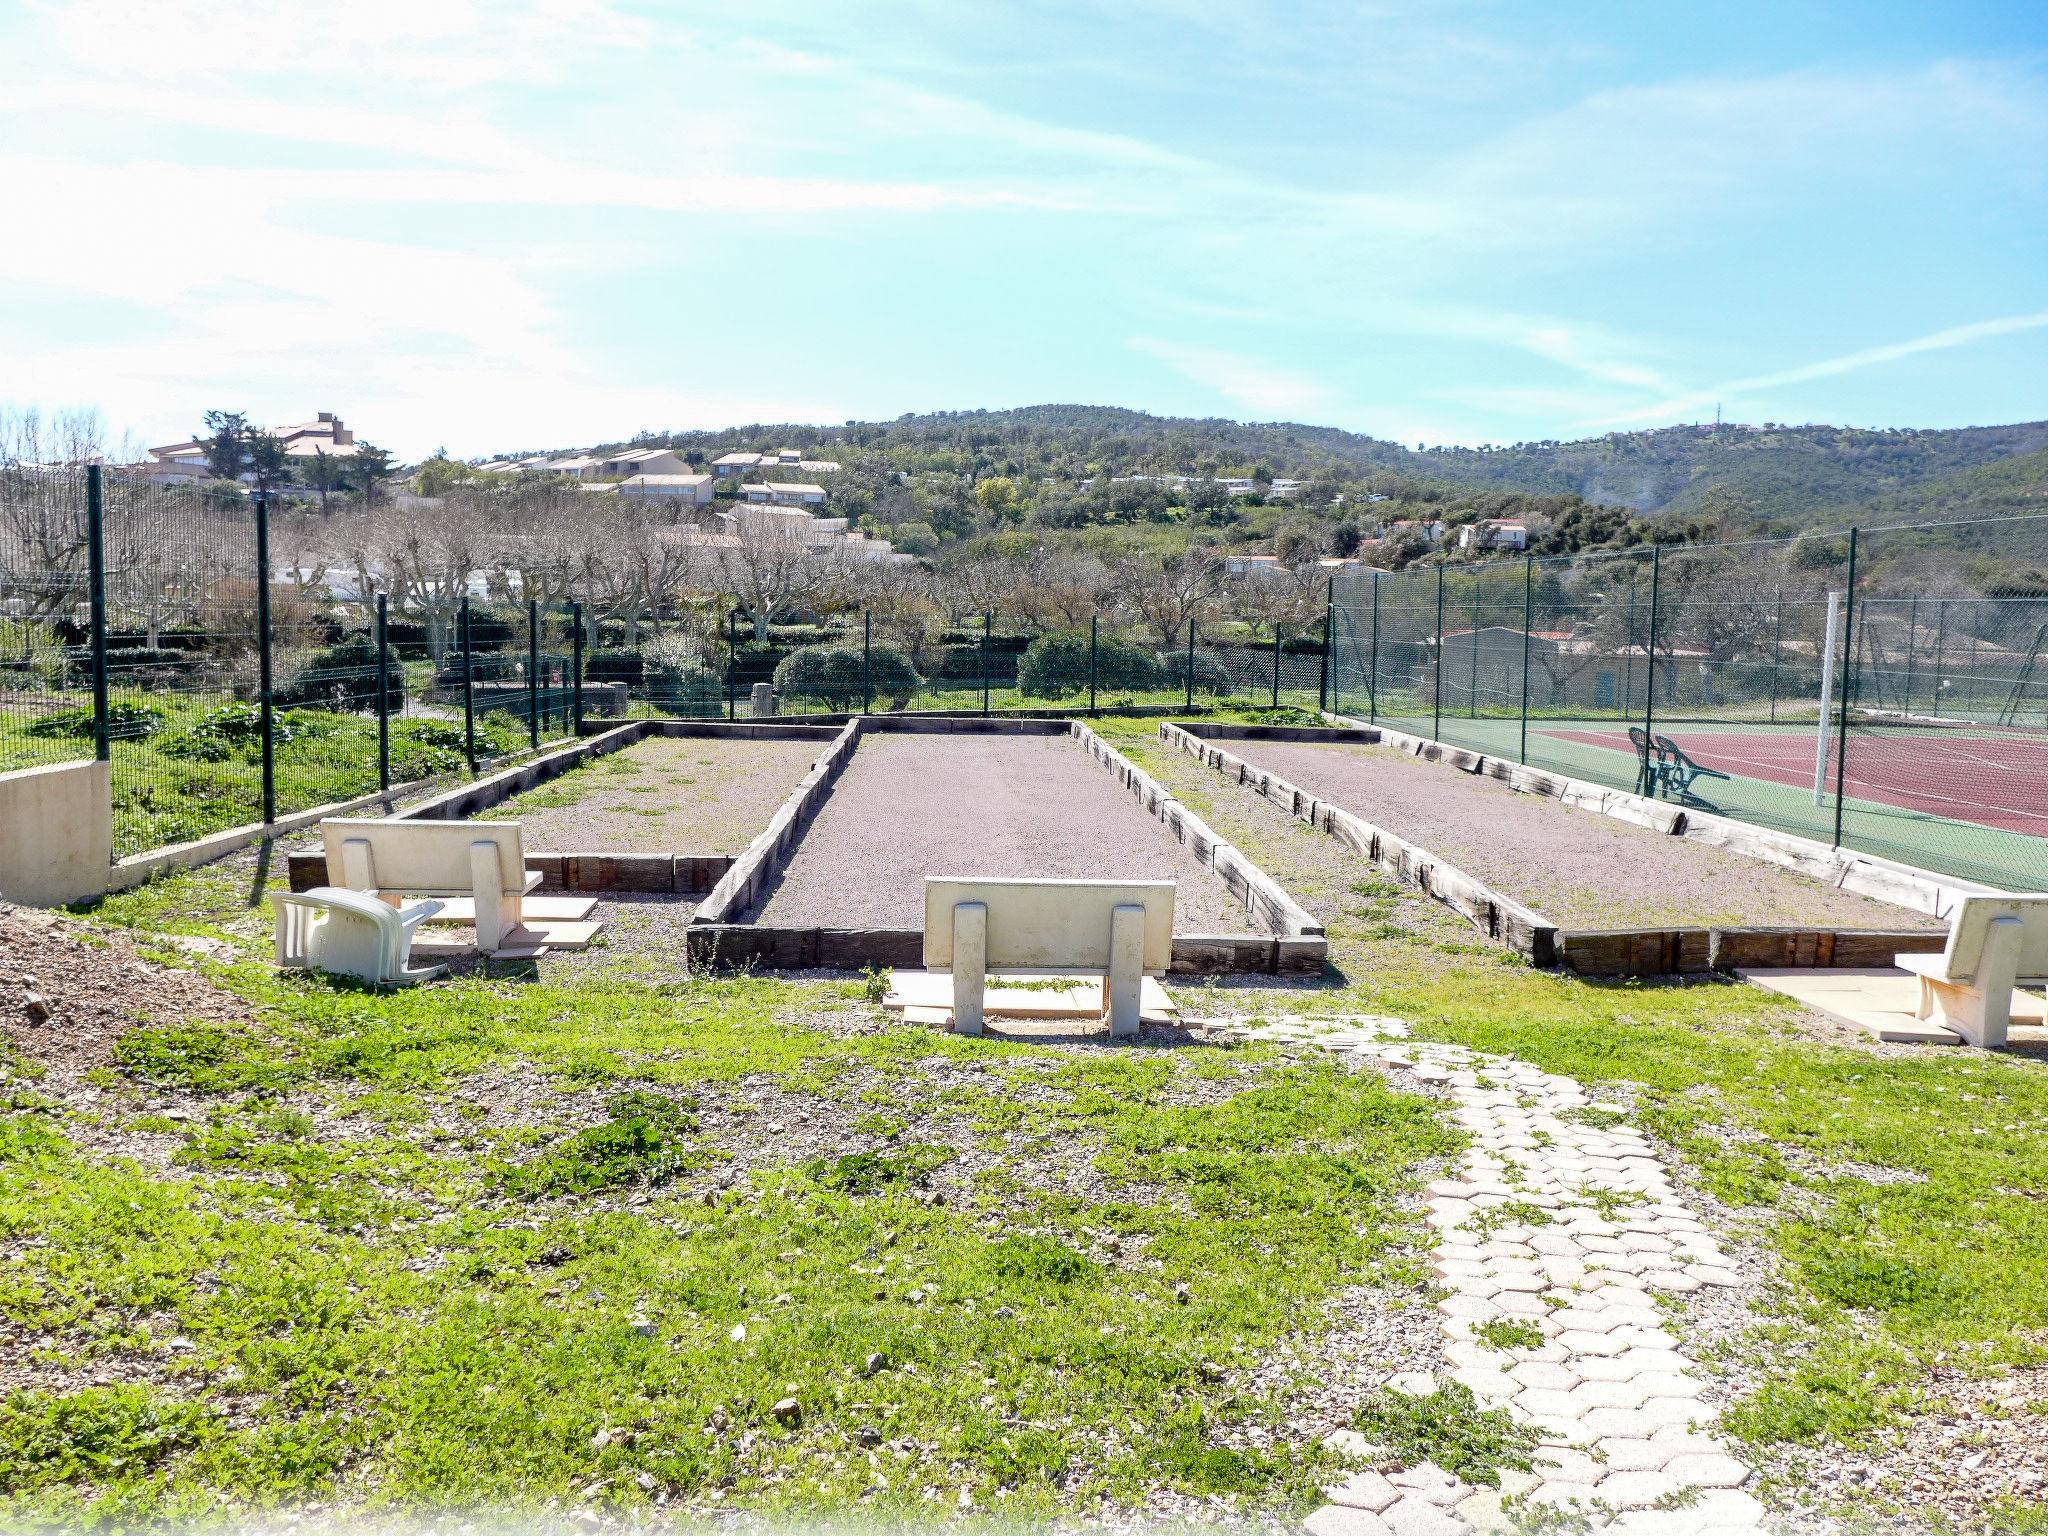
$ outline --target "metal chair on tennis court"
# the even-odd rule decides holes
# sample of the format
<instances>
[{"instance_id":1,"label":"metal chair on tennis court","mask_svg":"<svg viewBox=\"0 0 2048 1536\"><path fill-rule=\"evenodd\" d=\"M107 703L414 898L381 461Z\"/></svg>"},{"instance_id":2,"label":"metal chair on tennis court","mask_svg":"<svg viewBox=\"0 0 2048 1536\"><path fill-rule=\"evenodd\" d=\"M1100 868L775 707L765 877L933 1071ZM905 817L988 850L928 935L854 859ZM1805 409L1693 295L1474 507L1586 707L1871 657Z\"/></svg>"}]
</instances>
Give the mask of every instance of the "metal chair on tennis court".
<instances>
[{"instance_id":1,"label":"metal chair on tennis court","mask_svg":"<svg viewBox=\"0 0 2048 1536\"><path fill-rule=\"evenodd\" d=\"M1696 793L1692 787L1696 780L1705 778L1729 781L1730 777L1727 773L1704 766L1691 759L1676 742L1667 736L1657 735L1653 739L1658 761L1659 777L1665 790L1684 803L1712 809L1712 803Z\"/></svg>"}]
</instances>

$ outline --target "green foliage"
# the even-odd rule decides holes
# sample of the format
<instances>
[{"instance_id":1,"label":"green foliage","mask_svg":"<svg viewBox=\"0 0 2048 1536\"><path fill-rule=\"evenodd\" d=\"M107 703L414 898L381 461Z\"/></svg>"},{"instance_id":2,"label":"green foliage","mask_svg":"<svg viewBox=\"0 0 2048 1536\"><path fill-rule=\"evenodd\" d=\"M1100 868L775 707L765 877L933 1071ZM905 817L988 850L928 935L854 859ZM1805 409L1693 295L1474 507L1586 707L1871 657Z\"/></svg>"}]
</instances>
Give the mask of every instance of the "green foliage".
<instances>
[{"instance_id":1,"label":"green foliage","mask_svg":"<svg viewBox=\"0 0 2048 1536\"><path fill-rule=\"evenodd\" d=\"M1091 670L1098 691L1142 691L1160 687L1164 674L1156 657L1148 651L1113 634L1098 635L1091 655L1090 636L1077 631L1060 631L1039 636L1030 643L1020 661L1017 674L1018 688L1029 696L1059 698L1089 689Z\"/></svg>"},{"instance_id":2,"label":"green foliage","mask_svg":"<svg viewBox=\"0 0 2048 1536\"><path fill-rule=\"evenodd\" d=\"M212 1415L202 1404L165 1399L141 1386L90 1387L73 1392L15 1391L0 1401L0 1489L10 1494L74 1483L129 1482L146 1476L167 1457L198 1444L212 1429Z\"/></svg>"},{"instance_id":3,"label":"green foliage","mask_svg":"<svg viewBox=\"0 0 2048 1536\"><path fill-rule=\"evenodd\" d=\"M943 1147L914 1145L890 1151L864 1151L827 1159L814 1159L804 1165L805 1174L825 1188L853 1196L875 1196L894 1186L925 1187L931 1173L950 1159L951 1153Z\"/></svg>"},{"instance_id":4,"label":"green foliage","mask_svg":"<svg viewBox=\"0 0 2048 1536\"><path fill-rule=\"evenodd\" d=\"M1499 1487L1501 1470L1530 1471L1540 1435L1538 1428L1520 1422L1507 1409L1481 1409L1468 1386L1449 1380L1428 1395L1414 1395L1384 1389L1360 1405L1353 1415L1353 1427L1373 1443L1385 1447L1407 1466L1431 1460L1451 1475L1478 1486Z\"/></svg>"},{"instance_id":5,"label":"green foliage","mask_svg":"<svg viewBox=\"0 0 2048 1536\"><path fill-rule=\"evenodd\" d=\"M167 713L159 707L128 700L112 700L108 708L109 734L115 738L137 740L151 736L162 727ZM94 735L95 718L93 709L89 704L52 712L39 718L28 727L30 735L45 737L72 737L89 739Z\"/></svg>"},{"instance_id":6,"label":"green foliage","mask_svg":"<svg viewBox=\"0 0 2048 1536\"><path fill-rule=\"evenodd\" d=\"M1198 649L1191 662L1195 694L1226 695L1232 690L1228 672L1221 663ZM1190 659L1185 649L1178 649L1166 653L1162 656L1164 679L1167 686L1185 689L1191 668Z\"/></svg>"},{"instance_id":7,"label":"green foliage","mask_svg":"<svg viewBox=\"0 0 2048 1536\"><path fill-rule=\"evenodd\" d=\"M923 682L905 653L893 645L875 644L865 653L860 645L808 645L785 656L775 667L774 684L778 694L795 699L814 699L840 710L860 707L870 691L878 703L909 698Z\"/></svg>"},{"instance_id":8,"label":"green foliage","mask_svg":"<svg viewBox=\"0 0 2048 1536\"><path fill-rule=\"evenodd\" d=\"M1533 1350L1541 1347L1545 1341L1542 1330L1534 1321L1524 1318L1492 1318L1477 1325L1473 1330L1475 1337L1487 1347L1502 1351L1521 1349Z\"/></svg>"},{"instance_id":9,"label":"green foliage","mask_svg":"<svg viewBox=\"0 0 2048 1536\"><path fill-rule=\"evenodd\" d=\"M344 711L373 711L377 710L379 651L372 636L352 635L311 654L294 680L273 692L277 705L308 704ZM387 700L390 711L402 711L405 700L402 670L394 654L388 670Z\"/></svg>"},{"instance_id":10,"label":"green foliage","mask_svg":"<svg viewBox=\"0 0 2048 1536\"><path fill-rule=\"evenodd\" d=\"M665 1184L685 1167L688 1143L697 1129L694 1100L680 1102L652 1092L637 1090L615 1094L606 1102L607 1120L580 1132L531 1163L508 1173L506 1183L516 1192L532 1198L593 1192L633 1183L653 1187Z\"/></svg>"},{"instance_id":11,"label":"green foliage","mask_svg":"<svg viewBox=\"0 0 2048 1536\"><path fill-rule=\"evenodd\" d=\"M694 718L721 717L725 710L724 683L720 674L703 662L695 646L680 636L666 636L642 648L643 677L648 702L660 712Z\"/></svg>"}]
</instances>

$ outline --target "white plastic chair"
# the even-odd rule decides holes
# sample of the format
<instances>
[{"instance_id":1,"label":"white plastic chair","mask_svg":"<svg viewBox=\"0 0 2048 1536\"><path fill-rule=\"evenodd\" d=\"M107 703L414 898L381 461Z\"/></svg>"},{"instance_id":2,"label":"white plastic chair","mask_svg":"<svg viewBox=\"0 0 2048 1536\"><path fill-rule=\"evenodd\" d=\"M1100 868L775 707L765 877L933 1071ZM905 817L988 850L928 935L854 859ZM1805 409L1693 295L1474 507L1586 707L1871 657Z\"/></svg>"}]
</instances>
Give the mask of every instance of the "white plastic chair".
<instances>
[{"instance_id":1,"label":"white plastic chair","mask_svg":"<svg viewBox=\"0 0 2048 1536\"><path fill-rule=\"evenodd\" d=\"M276 914L275 962L282 968L314 969L354 977L374 985L409 985L445 974L446 966L410 967L410 951L416 929L442 909L440 901L424 901L399 909L376 897L335 887L321 887L305 892L274 891L269 895Z\"/></svg>"}]
</instances>

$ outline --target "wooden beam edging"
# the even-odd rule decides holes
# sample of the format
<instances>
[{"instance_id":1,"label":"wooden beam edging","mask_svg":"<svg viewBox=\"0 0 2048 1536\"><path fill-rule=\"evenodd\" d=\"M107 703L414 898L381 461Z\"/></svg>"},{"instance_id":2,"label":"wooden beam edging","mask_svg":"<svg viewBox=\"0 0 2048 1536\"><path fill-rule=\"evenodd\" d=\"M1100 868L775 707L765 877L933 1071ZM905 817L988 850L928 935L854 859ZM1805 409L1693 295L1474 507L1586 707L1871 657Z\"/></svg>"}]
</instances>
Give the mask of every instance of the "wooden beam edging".
<instances>
[{"instance_id":1,"label":"wooden beam edging","mask_svg":"<svg viewBox=\"0 0 2048 1536\"><path fill-rule=\"evenodd\" d=\"M730 922L692 923L686 930L685 941L692 970L859 970L866 967L915 967L923 964L923 931L912 929L857 929L782 927ZM1169 975L1320 974L1325 962L1325 940L1313 937L1241 935L1175 935Z\"/></svg>"},{"instance_id":2,"label":"wooden beam edging","mask_svg":"<svg viewBox=\"0 0 2048 1536\"><path fill-rule=\"evenodd\" d=\"M690 929L729 924L742 915L791 856L804 830L826 797L865 729L861 716L849 720L778 809L769 822L708 893L691 919Z\"/></svg>"},{"instance_id":3,"label":"wooden beam edging","mask_svg":"<svg viewBox=\"0 0 2048 1536\"><path fill-rule=\"evenodd\" d=\"M1077 741L1127 787L1153 815L1165 823L1202 863L1208 866L1246 906L1248 914L1283 941L1314 940L1326 952L1325 928L1297 903L1273 876L1219 836L1198 816L1149 775L1078 720L1069 727Z\"/></svg>"},{"instance_id":4,"label":"wooden beam edging","mask_svg":"<svg viewBox=\"0 0 2048 1536\"><path fill-rule=\"evenodd\" d=\"M1366 859L1460 913L1484 934L1523 955L1533 966L1548 968L1558 963L1560 929L1555 922L1534 909L1500 893L1450 863L1339 806L1318 800L1287 781L1170 722L1161 722L1161 740L1193 756L1218 773L1248 787L1289 814L1348 845Z\"/></svg>"},{"instance_id":5,"label":"wooden beam edging","mask_svg":"<svg viewBox=\"0 0 2048 1536\"><path fill-rule=\"evenodd\" d=\"M1845 848L1832 848L1818 841L1701 809L1681 806L1380 727L1382 743L1423 758L1491 777L1518 791L1538 795L1781 867L1841 889L1948 923L1963 895L2000 894L1994 887ZM1359 721L1326 712L1325 716L1346 728L1359 728Z\"/></svg>"}]
</instances>

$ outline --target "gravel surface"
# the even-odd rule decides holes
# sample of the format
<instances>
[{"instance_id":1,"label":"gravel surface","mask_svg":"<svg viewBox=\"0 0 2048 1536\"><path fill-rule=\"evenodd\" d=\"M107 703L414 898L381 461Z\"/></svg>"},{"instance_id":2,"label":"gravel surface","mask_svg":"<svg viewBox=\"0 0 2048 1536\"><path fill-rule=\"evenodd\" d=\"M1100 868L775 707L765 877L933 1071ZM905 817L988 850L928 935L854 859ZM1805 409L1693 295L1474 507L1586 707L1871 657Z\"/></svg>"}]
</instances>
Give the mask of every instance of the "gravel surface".
<instances>
[{"instance_id":1,"label":"gravel surface","mask_svg":"<svg viewBox=\"0 0 2048 1536\"><path fill-rule=\"evenodd\" d=\"M753 921L782 926L922 928L922 880L928 875L1177 880L1175 932L1237 935L1255 931L1238 900L1070 737L880 734L864 738Z\"/></svg>"},{"instance_id":2,"label":"gravel surface","mask_svg":"<svg viewBox=\"0 0 2048 1536\"><path fill-rule=\"evenodd\" d=\"M1237 755L1438 855L1475 878L1536 908L1566 929L1587 930L1665 925L1822 926L1906 930L1927 926L1915 914L1743 856L1642 828L1387 748L1350 745L1248 741L1228 744Z\"/></svg>"},{"instance_id":3,"label":"gravel surface","mask_svg":"<svg viewBox=\"0 0 2048 1536\"><path fill-rule=\"evenodd\" d=\"M649 738L593 761L485 812L487 819L521 819L525 846L534 851L737 854L755 837L830 743L811 739L785 741L709 738Z\"/></svg>"},{"instance_id":4,"label":"gravel surface","mask_svg":"<svg viewBox=\"0 0 2048 1536\"><path fill-rule=\"evenodd\" d=\"M117 1037L140 1024L241 1023L252 1015L248 1005L195 973L177 970L140 957L124 935L91 929L57 914L0 904L0 1061L11 1051L64 1083L109 1060ZM201 952L213 946L208 941L170 938L168 944Z\"/></svg>"}]
</instances>

